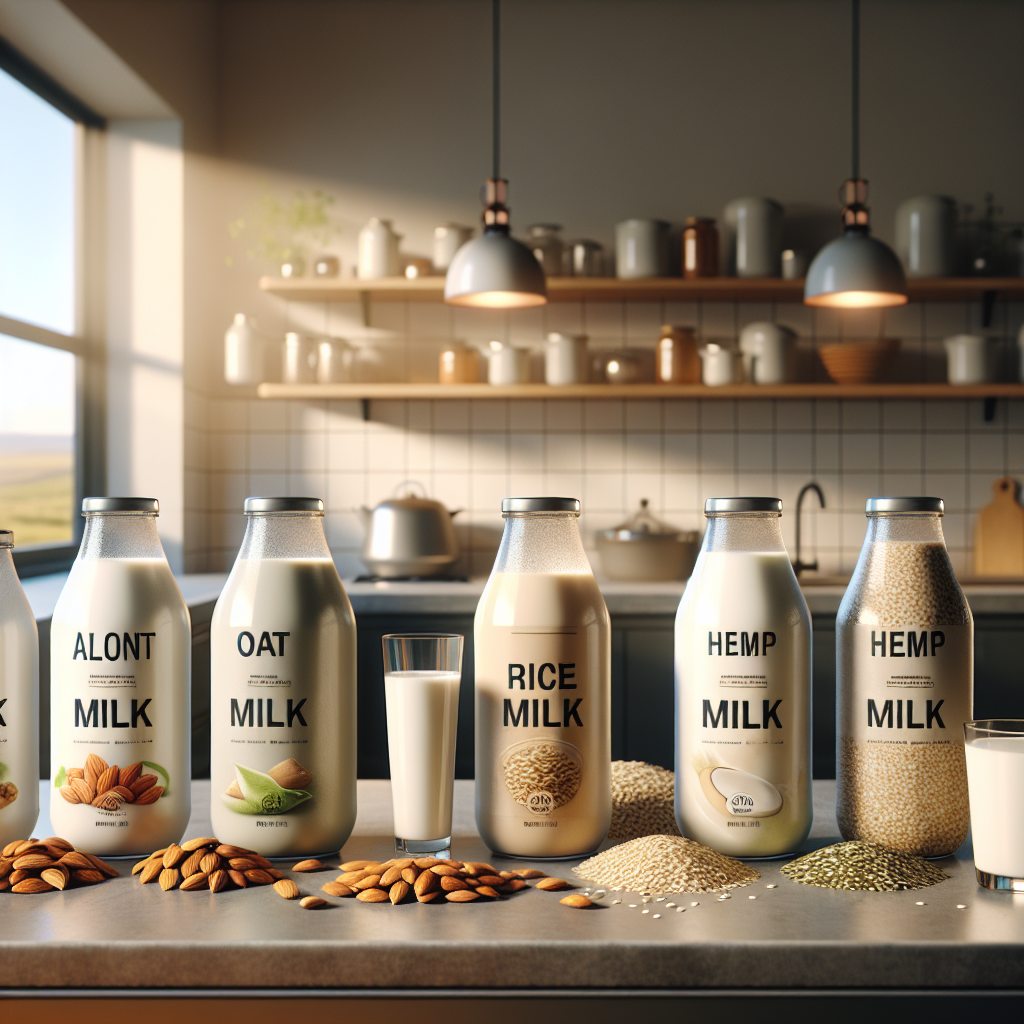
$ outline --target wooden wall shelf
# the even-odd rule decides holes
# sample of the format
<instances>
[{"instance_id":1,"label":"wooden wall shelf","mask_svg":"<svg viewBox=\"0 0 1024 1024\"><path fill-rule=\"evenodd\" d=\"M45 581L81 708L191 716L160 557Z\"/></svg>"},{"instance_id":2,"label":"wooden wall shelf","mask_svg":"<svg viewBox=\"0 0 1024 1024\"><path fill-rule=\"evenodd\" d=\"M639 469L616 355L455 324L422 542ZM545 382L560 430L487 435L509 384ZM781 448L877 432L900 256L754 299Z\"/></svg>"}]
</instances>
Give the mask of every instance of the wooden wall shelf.
<instances>
[{"instance_id":1,"label":"wooden wall shelf","mask_svg":"<svg viewBox=\"0 0 1024 1024\"><path fill-rule=\"evenodd\" d=\"M613 278L567 278L548 278L549 300L553 302L690 301L802 302L803 280L716 278L686 280L679 278L620 280ZM302 302L404 301L443 302L444 277L429 277L410 280L403 277L363 281L352 278L274 278L265 276L258 281L261 289L276 296ZM1024 278L953 278L913 280L909 282L910 301L975 301L989 293L996 293L1005 298L1024 298Z\"/></svg>"},{"instance_id":2,"label":"wooden wall shelf","mask_svg":"<svg viewBox=\"0 0 1024 1024\"><path fill-rule=\"evenodd\" d=\"M1024 398L1024 384L988 384L957 387L942 383L840 385L832 383L802 383L779 385L736 384L727 386L636 384L627 385L591 384L552 386L540 383L500 386L483 383L451 385L402 383L296 384L264 383L257 387L258 398L267 399L346 399L350 400L413 399L634 399L649 400L666 398L707 399L972 399Z\"/></svg>"}]
</instances>

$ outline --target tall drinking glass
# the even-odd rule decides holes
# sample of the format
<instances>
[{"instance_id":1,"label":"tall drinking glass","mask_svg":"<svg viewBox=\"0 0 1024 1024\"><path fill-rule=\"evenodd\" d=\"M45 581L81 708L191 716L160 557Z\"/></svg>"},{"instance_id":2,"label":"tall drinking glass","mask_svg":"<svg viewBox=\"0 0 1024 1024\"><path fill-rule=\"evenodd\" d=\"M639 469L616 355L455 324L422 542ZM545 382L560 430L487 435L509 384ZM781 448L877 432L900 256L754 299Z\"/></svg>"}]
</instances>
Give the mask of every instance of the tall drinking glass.
<instances>
[{"instance_id":1,"label":"tall drinking glass","mask_svg":"<svg viewBox=\"0 0 1024 1024\"><path fill-rule=\"evenodd\" d=\"M968 722L964 724L971 824L977 880L983 887L1014 892L1024 892L1024 720L987 720Z\"/></svg>"},{"instance_id":2,"label":"tall drinking glass","mask_svg":"<svg viewBox=\"0 0 1024 1024\"><path fill-rule=\"evenodd\" d=\"M463 636L448 634L396 634L383 636L386 706L396 854L417 857L450 858L455 753L463 645Z\"/></svg>"}]
</instances>

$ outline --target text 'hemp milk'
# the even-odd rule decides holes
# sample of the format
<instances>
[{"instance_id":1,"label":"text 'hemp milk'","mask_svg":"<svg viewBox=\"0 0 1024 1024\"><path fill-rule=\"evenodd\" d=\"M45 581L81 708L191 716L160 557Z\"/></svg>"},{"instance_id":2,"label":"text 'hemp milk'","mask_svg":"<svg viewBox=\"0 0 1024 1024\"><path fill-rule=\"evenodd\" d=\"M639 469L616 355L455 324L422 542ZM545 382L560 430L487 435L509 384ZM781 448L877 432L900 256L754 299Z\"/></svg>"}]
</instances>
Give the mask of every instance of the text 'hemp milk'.
<instances>
[{"instance_id":1,"label":"text 'hemp milk'","mask_svg":"<svg viewBox=\"0 0 1024 1024\"><path fill-rule=\"evenodd\" d=\"M475 646L476 814L479 833L492 850L508 855L535 858L571 857L592 852L607 835L611 815L610 750L610 622L607 609L583 548L578 527L579 501L569 498L539 497L503 499L504 532L496 561L477 608L474 630Z\"/></svg>"},{"instance_id":2,"label":"text 'hemp milk'","mask_svg":"<svg viewBox=\"0 0 1024 1024\"><path fill-rule=\"evenodd\" d=\"M49 815L56 834L97 855L122 856L147 853L181 839L189 820L191 772L191 634L189 613L169 567L157 531L158 502L154 498L85 498L85 526L81 547L54 610L51 625L51 769L55 790Z\"/></svg>"},{"instance_id":3,"label":"text 'hemp milk'","mask_svg":"<svg viewBox=\"0 0 1024 1024\"><path fill-rule=\"evenodd\" d=\"M964 745L964 723L973 717L973 618L946 551L941 524L943 501L933 497L870 498L866 506L868 525L862 551L837 616L837 818L842 836L848 840L865 840L924 857L952 854L966 838L969 822L968 791Z\"/></svg>"},{"instance_id":4,"label":"text 'hemp milk'","mask_svg":"<svg viewBox=\"0 0 1024 1024\"><path fill-rule=\"evenodd\" d=\"M38 636L35 618L17 574L12 555L14 536L10 530L0 530L0 848L13 840L27 838L35 826L39 812L39 733Z\"/></svg>"},{"instance_id":5,"label":"text 'hemp milk'","mask_svg":"<svg viewBox=\"0 0 1024 1024\"><path fill-rule=\"evenodd\" d=\"M356 627L352 608L333 561L323 531L323 501L315 498L292 497L246 498L246 530L242 546L215 609L211 625L211 820L220 841L275 857L293 857L340 849L351 833L356 813Z\"/></svg>"},{"instance_id":6,"label":"text 'hemp milk'","mask_svg":"<svg viewBox=\"0 0 1024 1024\"><path fill-rule=\"evenodd\" d=\"M704 505L708 523L699 555L677 611L675 630L676 718L676 819L683 835L730 855L740 857L772 857L794 852L808 835L811 824L811 625L808 609L787 554L780 529L782 502L774 497L709 498Z\"/></svg>"}]
</instances>

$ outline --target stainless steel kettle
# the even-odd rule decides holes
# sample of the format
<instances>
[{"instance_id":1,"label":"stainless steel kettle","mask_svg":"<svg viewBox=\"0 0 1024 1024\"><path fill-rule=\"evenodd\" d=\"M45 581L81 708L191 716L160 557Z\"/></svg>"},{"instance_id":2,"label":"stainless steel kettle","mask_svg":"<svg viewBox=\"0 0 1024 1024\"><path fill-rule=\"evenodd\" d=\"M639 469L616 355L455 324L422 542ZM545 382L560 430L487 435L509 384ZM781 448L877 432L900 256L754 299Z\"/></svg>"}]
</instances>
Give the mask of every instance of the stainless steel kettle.
<instances>
[{"instance_id":1,"label":"stainless steel kettle","mask_svg":"<svg viewBox=\"0 0 1024 1024\"><path fill-rule=\"evenodd\" d=\"M407 576L435 576L443 574L459 557L459 548L452 520L460 510L450 511L440 502L427 498L423 486L408 480L395 489L402 495L385 500L372 509L362 507L360 511L366 530L361 557L369 573L385 578L395 578ZM414 488L424 492L421 496L416 495Z\"/></svg>"}]
</instances>

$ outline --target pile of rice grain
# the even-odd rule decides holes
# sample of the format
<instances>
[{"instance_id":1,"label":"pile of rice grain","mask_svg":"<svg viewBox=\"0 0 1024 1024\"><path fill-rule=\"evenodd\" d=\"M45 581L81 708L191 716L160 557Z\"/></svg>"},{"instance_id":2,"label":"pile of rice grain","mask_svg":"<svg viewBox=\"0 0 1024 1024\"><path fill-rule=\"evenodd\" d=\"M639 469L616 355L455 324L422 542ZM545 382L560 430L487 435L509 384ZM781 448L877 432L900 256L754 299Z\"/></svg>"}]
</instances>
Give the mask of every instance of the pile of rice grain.
<instances>
[{"instance_id":1,"label":"pile of rice grain","mask_svg":"<svg viewBox=\"0 0 1024 1024\"><path fill-rule=\"evenodd\" d=\"M756 870L697 842L678 836L650 835L621 844L596 855L576 867L574 872L582 878L607 888L638 892L647 891L664 893L709 892L751 884L761 877Z\"/></svg>"},{"instance_id":2,"label":"pile of rice grain","mask_svg":"<svg viewBox=\"0 0 1024 1024\"><path fill-rule=\"evenodd\" d=\"M612 812L608 839L623 841L653 835L680 836L674 813L674 772L640 761L612 761L611 768Z\"/></svg>"},{"instance_id":3,"label":"pile of rice grain","mask_svg":"<svg viewBox=\"0 0 1024 1024\"><path fill-rule=\"evenodd\" d=\"M781 868L781 873L795 882L828 888L859 891L896 891L921 888L935 884L951 876L944 871L920 857L888 848L879 844L860 841L850 841L829 846L800 857Z\"/></svg>"}]
</instances>

